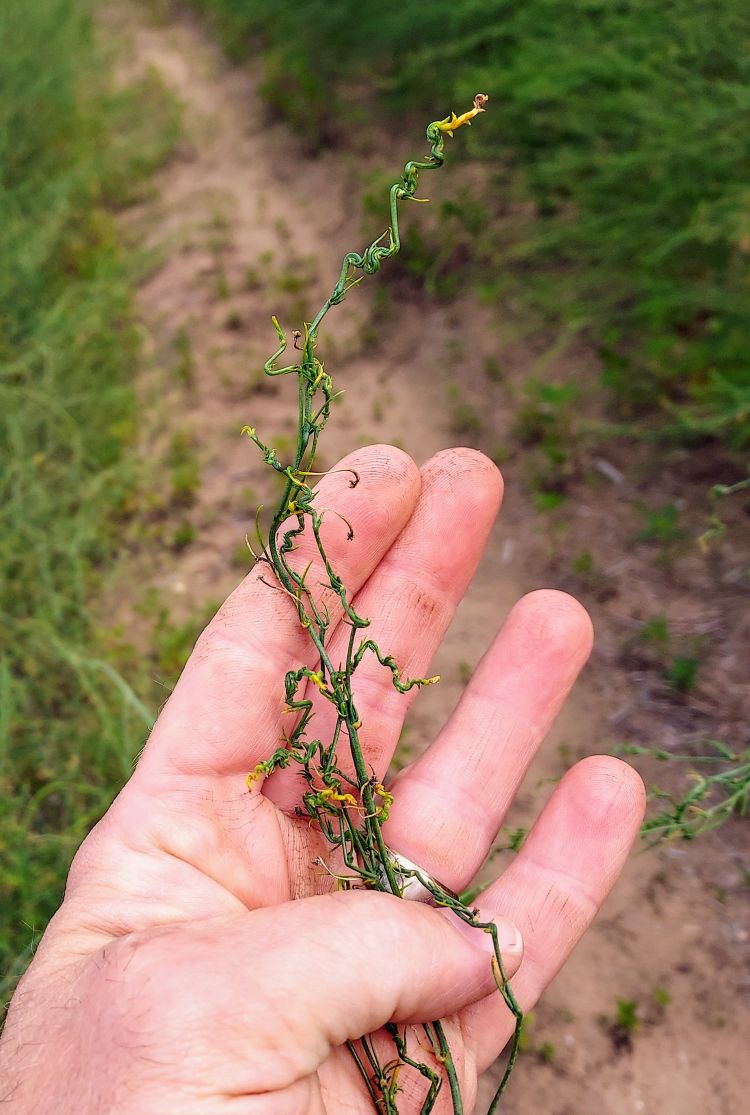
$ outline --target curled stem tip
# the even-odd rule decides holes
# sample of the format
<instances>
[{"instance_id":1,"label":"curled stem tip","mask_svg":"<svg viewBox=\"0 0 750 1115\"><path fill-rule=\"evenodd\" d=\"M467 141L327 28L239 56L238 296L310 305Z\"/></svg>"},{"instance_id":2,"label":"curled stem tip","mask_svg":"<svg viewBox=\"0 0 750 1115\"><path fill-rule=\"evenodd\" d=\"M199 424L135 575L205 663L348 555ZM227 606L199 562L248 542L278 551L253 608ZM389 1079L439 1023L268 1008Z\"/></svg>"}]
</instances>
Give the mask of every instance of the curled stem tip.
<instances>
[{"instance_id":1,"label":"curled stem tip","mask_svg":"<svg viewBox=\"0 0 750 1115\"><path fill-rule=\"evenodd\" d=\"M458 116L453 111L449 117L437 123L438 130L452 137L455 131L464 124L470 125L473 118L479 114L486 111L485 106L489 99L489 95L482 93L477 93L474 98L472 109L465 112Z\"/></svg>"}]
</instances>

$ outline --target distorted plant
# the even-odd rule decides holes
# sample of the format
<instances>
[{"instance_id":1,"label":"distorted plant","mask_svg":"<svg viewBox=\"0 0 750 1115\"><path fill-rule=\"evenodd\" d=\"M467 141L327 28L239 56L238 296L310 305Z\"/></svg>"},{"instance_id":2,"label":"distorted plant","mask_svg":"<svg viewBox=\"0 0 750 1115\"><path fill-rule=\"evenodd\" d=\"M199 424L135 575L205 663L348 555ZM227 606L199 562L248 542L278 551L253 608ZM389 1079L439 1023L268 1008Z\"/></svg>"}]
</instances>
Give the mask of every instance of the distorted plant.
<instances>
[{"instance_id":1,"label":"distorted plant","mask_svg":"<svg viewBox=\"0 0 750 1115\"><path fill-rule=\"evenodd\" d=\"M726 531L726 525L721 513L721 503L725 498L750 491L750 476L731 485L723 484L717 484L712 487L709 493L710 511L705 531L701 534L698 540L699 544L704 551L715 541L723 536Z\"/></svg>"},{"instance_id":2,"label":"distorted plant","mask_svg":"<svg viewBox=\"0 0 750 1115\"><path fill-rule=\"evenodd\" d=\"M750 808L750 747L736 752L716 740L708 740L710 751L705 754L691 756L658 749L631 745L618 748L620 754L647 756L662 762L689 763L693 768L690 772L691 786L683 793L675 794L659 788L651 789L651 798L662 805L661 811L646 820L642 827L642 835L653 845L667 839L692 839L698 835L716 828L735 816L746 816Z\"/></svg>"},{"instance_id":3,"label":"distorted plant","mask_svg":"<svg viewBox=\"0 0 750 1115\"><path fill-rule=\"evenodd\" d=\"M401 248L397 210L401 202L414 199L420 172L443 165L445 137L483 111L488 97L478 94L470 111L431 123L426 130L431 152L424 159L407 161L400 179L390 187L390 225L361 254L352 250L344 256L337 283L315 317L293 333L293 346L301 355L291 363L279 365L288 343L278 319L273 318L279 345L263 367L268 377L295 376L299 383L296 446L289 446L290 464L281 460L282 449L264 443L253 425L243 428L270 467L283 479L284 488L265 540L257 528L260 547L256 560L267 565L277 585L288 597L314 646L317 665L288 672L285 679L286 708L297 718L281 747L247 776L250 791L275 770L297 764L306 784L301 811L327 840L336 864L335 877L339 890L366 887L405 897L406 890L421 883L436 905L449 909L464 923L492 936L492 968L498 990L517 1021L507 1067L489 1110L496 1111L517 1054L522 1015L506 977L495 925L482 919L478 911L416 867L408 870L389 848L382 832L394 798L367 766L360 742L361 725L353 694L353 677L365 657L372 654L389 673L399 693L435 683L438 678L403 678L396 660L363 633L370 621L355 610L344 585L329 561L321 534L326 510L317 508L311 483L320 438L337 395L330 374L315 352L323 318L367 275L375 272ZM386 1028L393 1042L393 1056L383 1062L369 1036L347 1043L376 1112L398 1113L399 1073L407 1065L425 1079L424 1115L431 1111L446 1080L455 1115L464 1112L454 1059L440 1020L423 1024L423 1034L441 1071L420 1058L419 1048L410 1048L405 1030L390 1023ZM306 531L313 536L326 584L338 599L350 634L344 663L332 661L327 639L333 623L329 609L319 600L307 569L299 573L289 559L299 538ZM314 709L309 694L315 690L336 709L336 723L330 740L309 739L308 728ZM354 773L347 773L339 753L345 745L350 754ZM359 485L358 474L349 470L350 487Z\"/></svg>"}]
</instances>

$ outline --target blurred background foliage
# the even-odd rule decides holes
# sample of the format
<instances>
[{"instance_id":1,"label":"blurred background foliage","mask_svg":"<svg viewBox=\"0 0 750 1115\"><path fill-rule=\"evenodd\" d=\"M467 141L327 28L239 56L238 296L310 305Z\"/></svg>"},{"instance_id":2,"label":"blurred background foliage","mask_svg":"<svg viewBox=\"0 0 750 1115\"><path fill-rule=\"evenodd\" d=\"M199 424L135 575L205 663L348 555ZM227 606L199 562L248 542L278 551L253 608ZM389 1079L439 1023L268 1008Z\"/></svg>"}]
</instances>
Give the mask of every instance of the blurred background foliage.
<instances>
[{"instance_id":1,"label":"blurred background foliage","mask_svg":"<svg viewBox=\"0 0 750 1115\"><path fill-rule=\"evenodd\" d=\"M407 136L437 112L462 111L477 90L491 94L490 112L460 143L473 159L459 196L436 207L441 233L408 225L402 267L442 298L471 281L480 299L519 306L531 330L540 321L555 344L582 338L599 353L613 426L628 437L707 447L716 478L738 478L750 441L749 273L750 245L750 10L742 0L528 0L522 5L496 0L355 3L351 0L191 0L221 34L230 57L260 56L265 100L303 135L310 150L356 142L358 127L369 120ZM117 58L93 31L96 0L4 0L0 7L0 785L0 999L12 986L59 899L71 854L128 775L157 698L149 668L175 678L206 615L175 625L157 594L143 603L152 646L132 649L114 627L117 564L138 516L144 464L139 455L136 374L141 362L141 335L132 296L149 263L140 247L125 240L117 212L140 198L179 137L179 110L154 75L129 83L112 80ZM589 393L569 384L531 383L515 432L523 446L542 441L557 477L573 435L571 414ZM174 505L187 505L201 480L188 438L176 432L167 461ZM645 536L669 545L681 536L674 506L649 520ZM471 437L480 421L476 411L456 394L452 432ZM671 664L676 688L692 685L693 659L677 656ZM593 584L597 563L585 550L576 569ZM189 339L183 335L181 373L187 385L192 374ZM553 507L562 494L541 486L536 506ZM174 536L174 549L191 544L191 523ZM437 237L470 250L446 256ZM146 7L175 10L178 0L150 0ZM487 377L500 382L503 368L488 362ZM381 221L381 181L371 184ZM717 511L710 531L725 529Z\"/></svg>"},{"instance_id":2,"label":"blurred background foliage","mask_svg":"<svg viewBox=\"0 0 750 1115\"><path fill-rule=\"evenodd\" d=\"M139 332L130 301L139 261L122 246L114 211L135 199L147 173L164 159L176 135L177 112L154 78L113 93L108 59L94 43L89 7L80 0L4 0L0 8L0 455L0 914L0 995L10 986L57 902L72 851L132 768L133 741L143 737L149 716L105 652L89 603L117 556L122 524L129 514L138 466L131 451L136 434L134 369L139 349Z\"/></svg>"},{"instance_id":3,"label":"blurred background foliage","mask_svg":"<svg viewBox=\"0 0 750 1115\"><path fill-rule=\"evenodd\" d=\"M474 261L482 296L498 300L511 286L552 325L586 337L599 351L614 418L630 423L629 433L671 438L687 444L710 439L731 450L750 446L750 290L750 10L744 0L485 0L363 3L359 0L194 0L195 6L212 17L233 57L263 44L267 100L316 144L335 141L342 121L372 95L384 114L429 114L436 106L461 111L478 89L491 94L491 110L471 136L470 152L489 167L486 184L475 193Z\"/></svg>"}]
</instances>

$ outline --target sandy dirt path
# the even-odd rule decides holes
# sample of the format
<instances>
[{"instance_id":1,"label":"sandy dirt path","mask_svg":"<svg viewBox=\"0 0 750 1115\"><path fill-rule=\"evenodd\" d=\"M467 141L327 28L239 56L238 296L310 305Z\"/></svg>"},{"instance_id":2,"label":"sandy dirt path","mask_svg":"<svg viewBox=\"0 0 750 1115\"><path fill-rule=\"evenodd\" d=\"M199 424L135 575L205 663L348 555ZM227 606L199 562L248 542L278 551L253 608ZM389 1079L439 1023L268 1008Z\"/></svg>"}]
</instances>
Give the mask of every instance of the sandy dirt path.
<instances>
[{"instance_id":1,"label":"sandy dirt path","mask_svg":"<svg viewBox=\"0 0 750 1115\"><path fill-rule=\"evenodd\" d=\"M262 382L261 363L275 346L269 316L276 312L289 329L318 306L333 282L343 251L364 244L357 199L362 177L353 158L336 152L309 159L283 125L270 119L258 96L256 68L229 69L203 27L182 14L154 23L138 9L119 4L110 20L133 39L129 70L154 67L183 104L186 139L179 154L157 178L155 194L127 217L128 231L152 244L162 261L141 288L139 302L154 367L143 386L148 431L144 454L167 456L176 437L199 465L200 481L174 517L175 528L188 531L180 545L153 545L141 573L178 617L220 599L235 585L249 561L242 544L257 502L273 500L265 469L238 430L250 421L281 449L288 447L295 413L291 394ZM707 841L699 859L681 847L637 856L590 934L530 1021L527 1046L504 1110L564 1115L722 1115L742 1111L750 1085L747 1067L747 930L740 919L738 864L720 843ZM502 397L478 370L493 342L488 313L462 298L446 309L414 294L378 306L371 287L349 297L325 342L326 363L347 394L329 424L323 454L328 464L356 445L385 440L400 444L420 463L440 448L462 441L455 433L455 384L476 408L502 410ZM503 616L522 593L541 584L540 537L525 528L530 509L510 470L504 517L434 666L444 682L419 700L401 749L404 756L425 745L452 705ZM528 824L549 792L549 783L580 755L609 749L616 740L610 712L621 695L596 655L532 771L510 825ZM638 1026L616 1028L618 1001L637 1003ZM398 166L398 153L383 149L379 164Z\"/></svg>"}]
</instances>

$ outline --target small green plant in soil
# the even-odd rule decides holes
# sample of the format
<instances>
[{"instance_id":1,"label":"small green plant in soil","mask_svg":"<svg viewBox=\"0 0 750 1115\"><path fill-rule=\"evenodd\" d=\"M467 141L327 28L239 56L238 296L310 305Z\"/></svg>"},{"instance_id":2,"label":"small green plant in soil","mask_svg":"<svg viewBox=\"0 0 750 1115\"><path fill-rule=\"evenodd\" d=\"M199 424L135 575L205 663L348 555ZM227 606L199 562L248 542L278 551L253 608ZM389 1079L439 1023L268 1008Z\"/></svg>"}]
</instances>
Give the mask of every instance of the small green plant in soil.
<instances>
[{"instance_id":1,"label":"small green plant in soil","mask_svg":"<svg viewBox=\"0 0 750 1115\"><path fill-rule=\"evenodd\" d=\"M194 502L201 485L201 470L194 446L188 433L183 430L178 430L172 436L166 458L170 471L171 496L174 503L184 507L191 506Z\"/></svg>"},{"instance_id":2,"label":"small green plant in soil","mask_svg":"<svg viewBox=\"0 0 750 1115\"><path fill-rule=\"evenodd\" d=\"M449 384L446 389L446 393L450 408L450 430L454 435L471 440L476 438L482 429L482 422L479 414L471 401L462 395L460 387L456 384Z\"/></svg>"},{"instance_id":3,"label":"small green plant in soil","mask_svg":"<svg viewBox=\"0 0 750 1115\"><path fill-rule=\"evenodd\" d=\"M641 1022L638 1003L632 1000L618 999L616 1003L615 1015L608 1027L613 1046L618 1052L627 1052L632 1049L633 1037L640 1028Z\"/></svg>"},{"instance_id":4,"label":"small green plant in soil","mask_svg":"<svg viewBox=\"0 0 750 1115\"><path fill-rule=\"evenodd\" d=\"M674 696L685 696L693 690L697 682L702 660L705 638L698 634L674 636L665 615L657 614L646 621L635 636L627 640L623 647L623 655L641 665L657 668L669 692Z\"/></svg>"},{"instance_id":5,"label":"small green plant in soil","mask_svg":"<svg viewBox=\"0 0 750 1115\"><path fill-rule=\"evenodd\" d=\"M191 339L187 327L183 326L175 333L173 344L177 358L174 368L174 372L178 380L186 387L193 387L195 378L195 362Z\"/></svg>"},{"instance_id":6,"label":"small green plant in soil","mask_svg":"<svg viewBox=\"0 0 750 1115\"><path fill-rule=\"evenodd\" d=\"M644 511L644 525L636 536L636 541L654 543L664 546L673 545L686 537L686 533L680 524L680 510L675 504L668 504L658 509Z\"/></svg>"},{"instance_id":7,"label":"small green plant in soil","mask_svg":"<svg viewBox=\"0 0 750 1115\"><path fill-rule=\"evenodd\" d=\"M611 579L605 571L599 564L590 550L583 550L574 558L571 564L571 571L582 590L600 600L606 600L614 590L611 586Z\"/></svg>"},{"instance_id":8,"label":"small green plant in soil","mask_svg":"<svg viewBox=\"0 0 750 1115\"><path fill-rule=\"evenodd\" d=\"M665 672L665 679L674 690L682 694L687 694L694 688L700 663L699 658L692 655L676 655Z\"/></svg>"},{"instance_id":9,"label":"small green plant in soil","mask_svg":"<svg viewBox=\"0 0 750 1115\"><path fill-rule=\"evenodd\" d=\"M576 443L573 416L573 406L578 394L574 384L552 384L531 380L525 386L525 401L519 408L515 424L515 433L522 445L526 447L526 469L535 507L542 512L554 511L566 500L568 483L575 471L573 453Z\"/></svg>"},{"instance_id":10,"label":"small green plant in soil","mask_svg":"<svg viewBox=\"0 0 750 1115\"><path fill-rule=\"evenodd\" d=\"M479 911L418 870L404 870L388 847L382 831L394 798L367 768L360 743L360 722L352 691L353 675L367 655L375 656L401 693L436 682L437 678L405 679L396 661L364 633L370 621L357 613L324 548L321 532L325 511L317 509L311 484L319 442L337 394L330 374L316 354L319 329L329 310L342 302L350 290L400 250L399 204L415 198L420 173L443 165L445 137L483 111L487 97L478 93L471 111L431 123L426 130L431 152L424 159L407 161L401 176L389 190L390 226L361 253L354 251L345 254L337 283L315 317L292 335L297 357L290 364L281 362L289 343L277 319L273 319L279 345L264 365L268 377L295 376L299 385L296 442L283 449L266 444L252 425L243 430L283 482L283 492L265 540L258 528L259 550L257 557L287 596L315 648L317 667L303 667L285 675L286 706L298 718L280 748L247 776L250 793L257 792L258 784L275 770L296 763L307 785L300 807L328 843L337 862L336 881L342 891L364 886L403 897L406 884L414 876L428 889L438 905L448 908L463 922L491 936L494 948L492 968L498 989L517 1022L506 1070L489 1110L496 1112L517 1055L522 1015L506 977L494 923L482 921ZM422 1033L443 1073L425 1062L406 1029L390 1024L386 1028L393 1042L392 1055L384 1059L368 1036L347 1043L375 1111L386 1115L398 1113L399 1071L408 1064L425 1079L424 1115L433 1110L439 1094L447 1082L454 1115L464 1112L454 1059L441 1021L423 1024ZM332 621L329 610L320 604L307 570L298 572L289 561L297 540L307 530L314 537L326 583L338 598L350 634L345 661L337 667L330 657L327 640ZM314 709L309 694L315 690L337 710L336 727L330 740L310 738L308 730ZM346 745L352 758L353 777L342 768L338 750ZM348 482L355 489L360 478L352 471ZM280 455L284 450L292 460L285 464Z\"/></svg>"},{"instance_id":11,"label":"small green plant in soil","mask_svg":"<svg viewBox=\"0 0 750 1115\"><path fill-rule=\"evenodd\" d=\"M171 545L174 550L181 551L185 549L195 540L196 534L195 528L189 521L183 521L174 530L171 537Z\"/></svg>"},{"instance_id":12,"label":"small green plant in soil","mask_svg":"<svg viewBox=\"0 0 750 1115\"><path fill-rule=\"evenodd\" d=\"M497 384L503 383L505 378L505 373L502 365L496 357L492 356L486 356L484 363L484 371L487 378L490 382Z\"/></svg>"}]
</instances>

